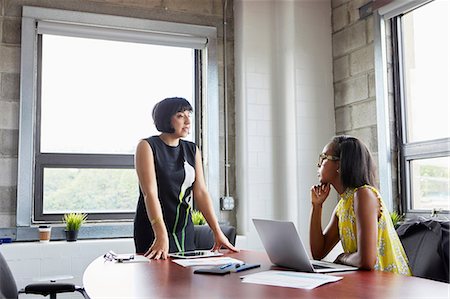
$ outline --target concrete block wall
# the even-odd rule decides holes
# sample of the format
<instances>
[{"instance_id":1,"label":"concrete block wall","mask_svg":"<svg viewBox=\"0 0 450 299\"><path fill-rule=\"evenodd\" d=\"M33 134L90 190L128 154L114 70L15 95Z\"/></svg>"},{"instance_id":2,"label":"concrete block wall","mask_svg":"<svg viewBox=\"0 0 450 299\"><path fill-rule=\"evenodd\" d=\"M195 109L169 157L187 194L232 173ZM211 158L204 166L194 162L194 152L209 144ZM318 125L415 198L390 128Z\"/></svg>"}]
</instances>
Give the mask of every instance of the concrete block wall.
<instances>
[{"instance_id":1,"label":"concrete block wall","mask_svg":"<svg viewBox=\"0 0 450 299\"><path fill-rule=\"evenodd\" d=\"M358 8L371 1L367 0L331 0L332 9L333 53L333 74L335 101L336 134L346 134L356 136L367 144L373 155L375 162L378 163L377 126L375 85L375 65L373 32L374 20L373 15L361 20ZM397 174L396 159L395 131L388 132L391 136L391 151L393 159L391 174L392 172L393 201L395 206L398 202ZM395 128L393 109L392 84L392 71L388 70L388 78L390 94L390 127ZM389 25L387 29L389 39Z\"/></svg>"},{"instance_id":2,"label":"concrete block wall","mask_svg":"<svg viewBox=\"0 0 450 299\"><path fill-rule=\"evenodd\" d=\"M0 9L1 13L0 20L0 227L9 227L15 224L16 196L17 174L17 164L19 121L19 100L20 56L20 34L16 33L20 30L20 20L15 17L4 16L3 12L8 5L4 1L0 1Z\"/></svg>"},{"instance_id":3,"label":"concrete block wall","mask_svg":"<svg viewBox=\"0 0 450 299\"><path fill-rule=\"evenodd\" d=\"M69 1L51 0L0 0L0 228L16 226L16 201L18 152L20 83L21 21L22 5L78 11L165 21L212 26L216 27L218 34L218 52L220 120L221 131L220 146L220 174L221 190L224 190L223 131L223 87L223 4L222 0L135 0L131 1L115 0L73 0ZM227 19L227 33L228 75L227 80L229 120L229 139L230 145L229 156L231 165L230 176L230 191L235 190L234 160L234 99L233 22L233 0L228 0ZM230 218L232 225L234 218L230 212L222 212L219 218L226 221Z\"/></svg>"},{"instance_id":4,"label":"concrete block wall","mask_svg":"<svg viewBox=\"0 0 450 299\"><path fill-rule=\"evenodd\" d=\"M374 82L374 50L372 33L373 17L360 20L357 9L368 1L358 0L332 0L332 25L333 35L332 39L333 45L333 77L335 96L336 134L350 134L360 138L371 147L372 152L377 152L376 143L376 110L375 95L373 90Z\"/></svg>"}]
</instances>

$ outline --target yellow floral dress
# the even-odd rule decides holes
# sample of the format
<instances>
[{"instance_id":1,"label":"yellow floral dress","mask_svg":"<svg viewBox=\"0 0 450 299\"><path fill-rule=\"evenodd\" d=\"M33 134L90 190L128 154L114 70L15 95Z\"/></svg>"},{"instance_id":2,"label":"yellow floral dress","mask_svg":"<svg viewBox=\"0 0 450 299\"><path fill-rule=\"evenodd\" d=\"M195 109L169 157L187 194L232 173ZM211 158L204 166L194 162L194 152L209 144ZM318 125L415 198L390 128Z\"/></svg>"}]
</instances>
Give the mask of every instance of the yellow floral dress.
<instances>
[{"instance_id":1,"label":"yellow floral dress","mask_svg":"<svg viewBox=\"0 0 450 299\"><path fill-rule=\"evenodd\" d=\"M376 270L397 273L405 275L412 275L408 264L408 260L396 231L393 225L388 211L377 189L369 185L365 185L361 187L353 189L348 189L342 194L337 206L336 213L339 220L338 222L340 238L344 252L347 253L353 253L357 251L357 235L356 218L354 210L354 195L359 188L368 188L374 192L380 202L382 209L381 216L378 220L377 260L374 269Z\"/></svg>"}]
</instances>

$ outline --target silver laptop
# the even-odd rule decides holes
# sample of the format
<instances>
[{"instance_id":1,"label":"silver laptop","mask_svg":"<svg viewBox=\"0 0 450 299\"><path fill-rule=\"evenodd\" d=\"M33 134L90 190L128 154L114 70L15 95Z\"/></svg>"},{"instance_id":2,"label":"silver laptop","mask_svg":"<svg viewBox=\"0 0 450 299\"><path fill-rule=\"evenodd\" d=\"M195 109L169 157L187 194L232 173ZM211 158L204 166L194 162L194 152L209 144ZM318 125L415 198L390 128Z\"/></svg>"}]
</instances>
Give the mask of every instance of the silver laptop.
<instances>
[{"instance_id":1,"label":"silver laptop","mask_svg":"<svg viewBox=\"0 0 450 299\"><path fill-rule=\"evenodd\" d=\"M279 266L290 268L303 272L310 272L323 273L347 271L357 270L358 268L350 266L338 264L322 261L310 260L307 252L301 240L293 223L288 221L278 221L259 219L253 219L253 222L259 235L265 249L272 263Z\"/></svg>"}]
</instances>

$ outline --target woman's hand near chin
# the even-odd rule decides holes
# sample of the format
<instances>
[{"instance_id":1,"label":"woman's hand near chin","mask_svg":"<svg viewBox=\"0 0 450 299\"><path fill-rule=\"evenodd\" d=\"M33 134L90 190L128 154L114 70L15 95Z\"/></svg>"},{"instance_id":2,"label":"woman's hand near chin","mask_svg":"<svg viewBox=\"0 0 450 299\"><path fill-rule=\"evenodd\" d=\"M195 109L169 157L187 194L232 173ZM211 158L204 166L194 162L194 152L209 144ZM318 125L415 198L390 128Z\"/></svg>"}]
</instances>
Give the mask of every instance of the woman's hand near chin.
<instances>
[{"instance_id":1,"label":"woman's hand near chin","mask_svg":"<svg viewBox=\"0 0 450 299\"><path fill-rule=\"evenodd\" d=\"M321 184L312 186L311 189L311 202L313 205L317 205L322 206L322 205L326 200L330 192L331 188L329 183L323 183Z\"/></svg>"}]
</instances>

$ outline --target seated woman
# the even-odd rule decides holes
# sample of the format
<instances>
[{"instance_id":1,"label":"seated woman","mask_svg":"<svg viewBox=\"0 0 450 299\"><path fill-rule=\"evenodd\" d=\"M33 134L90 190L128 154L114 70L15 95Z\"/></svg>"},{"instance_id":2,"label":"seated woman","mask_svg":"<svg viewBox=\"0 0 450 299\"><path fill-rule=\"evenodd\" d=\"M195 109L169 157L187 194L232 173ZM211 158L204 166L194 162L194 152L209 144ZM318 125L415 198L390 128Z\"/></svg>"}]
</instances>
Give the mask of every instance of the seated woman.
<instances>
[{"instance_id":1,"label":"seated woman","mask_svg":"<svg viewBox=\"0 0 450 299\"><path fill-rule=\"evenodd\" d=\"M327 255L340 239L344 252L338 256L335 262L355 266L361 269L387 271L407 275L411 275L406 255L391 220L389 212L375 186L375 167L369 150L361 141L354 137L346 136L336 136L324 148L319 158L318 173L320 184L311 188L311 199L312 205L310 225L310 239L311 251L314 259L321 259ZM340 199L324 232L321 225L322 206L329 194L332 185L340 195Z\"/></svg>"}]
</instances>

